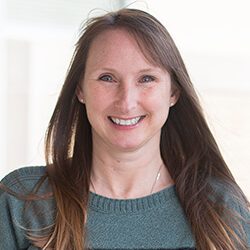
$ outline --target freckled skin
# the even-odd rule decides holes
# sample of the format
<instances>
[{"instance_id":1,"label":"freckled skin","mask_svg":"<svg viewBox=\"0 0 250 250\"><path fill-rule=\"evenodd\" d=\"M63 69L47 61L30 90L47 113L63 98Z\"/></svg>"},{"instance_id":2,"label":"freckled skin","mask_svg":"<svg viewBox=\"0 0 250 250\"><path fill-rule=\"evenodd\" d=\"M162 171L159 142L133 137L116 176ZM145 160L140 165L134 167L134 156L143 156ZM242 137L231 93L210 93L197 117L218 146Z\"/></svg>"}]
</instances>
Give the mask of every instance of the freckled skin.
<instances>
[{"instance_id":1,"label":"freckled skin","mask_svg":"<svg viewBox=\"0 0 250 250\"><path fill-rule=\"evenodd\" d=\"M135 42L134 38L125 31L116 29L103 32L92 43L86 65L85 75L80 87L78 94L79 99L83 99L86 106L88 118L92 127L93 143L101 144L110 149L121 151L132 151L144 146L151 147L159 147L161 129L167 118L170 104L176 101L175 95L171 95L171 82L169 74L164 69L154 66L147 61ZM140 116L146 116L138 124L125 129L112 123L108 117L110 116L123 119L128 119Z\"/></svg>"}]
</instances>

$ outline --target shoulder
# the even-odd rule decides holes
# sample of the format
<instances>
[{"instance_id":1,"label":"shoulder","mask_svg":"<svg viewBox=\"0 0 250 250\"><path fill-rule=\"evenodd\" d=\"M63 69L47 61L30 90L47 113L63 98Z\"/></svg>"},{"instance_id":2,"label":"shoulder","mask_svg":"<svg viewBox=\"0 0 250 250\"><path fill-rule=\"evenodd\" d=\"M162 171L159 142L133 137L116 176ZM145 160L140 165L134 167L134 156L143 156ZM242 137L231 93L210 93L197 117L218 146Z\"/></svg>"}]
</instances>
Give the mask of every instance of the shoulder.
<instances>
[{"instance_id":1,"label":"shoulder","mask_svg":"<svg viewBox=\"0 0 250 250\"><path fill-rule=\"evenodd\" d=\"M46 167L44 166L32 166L28 167L23 167L15 170L11 172L2 179L0 183L1 183L0 190L0 196L5 188L11 191L17 193L25 191L28 192L32 191L32 190L41 179L42 178L46 176Z\"/></svg>"},{"instance_id":2,"label":"shoulder","mask_svg":"<svg viewBox=\"0 0 250 250\"><path fill-rule=\"evenodd\" d=\"M226 208L230 208L237 211L238 212L242 212L242 210L248 210L249 203L246 197L236 182L232 182L221 180L217 178L210 181L210 185L212 189L212 192L210 198L217 204L222 204Z\"/></svg>"},{"instance_id":3,"label":"shoulder","mask_svg":"<svg viewBox=\"0 0 250 250\"><path fill-rule=\"evenodd\" d=\"M216 206L223 206L222 215L226 221L230 222L234 225L238 224L242 226L244 231L245 231L248 244L250 247L250 219L249 202L244 194L236 182L232 182L232 183L219 180L220 179L214 179L210 182L212 189L212 199Z\"/></svg>"},{"instance_id":4,"label":"shoulder","mask_svg":"<svg viewBox=\"0 0 250 250\"><path fill-rule=\"evenodd\" d=\"M0 249L28 249L30 243L26 235L30 233L34 234L38 230L46 228L52 224L55 216L56 207L53 198L50 194L50 186L48 180L46 177L46 167L42 166L36 167L28 167L20 168L10 173L1 180L0 185L0 232L1 230L0 239Z\"/></svg>"},{"instance_id":5,"label":"shoulder","mask_svg":"<svg viewBox=\"0 0 250 250\"><path fill-rule=\"evenodd\" d=\"M46 167L44 166L30 166L26 167L23 167L15 170L11 172L0 181L7 185L14 185L16 181L16 177L17 178L24 180L32 178L30 179L35 179L39 178L45 174L46 172Z\"/></svg>"}]
</instances>

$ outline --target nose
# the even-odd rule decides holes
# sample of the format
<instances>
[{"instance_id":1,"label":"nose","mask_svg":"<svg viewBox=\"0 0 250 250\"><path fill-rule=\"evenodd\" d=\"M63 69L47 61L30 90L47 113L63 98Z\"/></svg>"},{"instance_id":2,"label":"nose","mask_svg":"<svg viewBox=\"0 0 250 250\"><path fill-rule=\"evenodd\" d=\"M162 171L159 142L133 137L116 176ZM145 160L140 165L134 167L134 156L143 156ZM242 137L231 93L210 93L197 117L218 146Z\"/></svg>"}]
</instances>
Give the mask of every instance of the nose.
<instances>
[{"instance_id":1,"label":"nose","mask_svg":"<svg viewBox=\"0 0 250 250\"><path fill-rule=\"evenodd\" d=\"M121 84L118 89L117 96L117 98L115 102L115 106L120 113L125 114L131 113L136 107L138 102L138 94L139 94L137 89L135 85L134 87L133 84Z\"/></svg>"}]
</instances>

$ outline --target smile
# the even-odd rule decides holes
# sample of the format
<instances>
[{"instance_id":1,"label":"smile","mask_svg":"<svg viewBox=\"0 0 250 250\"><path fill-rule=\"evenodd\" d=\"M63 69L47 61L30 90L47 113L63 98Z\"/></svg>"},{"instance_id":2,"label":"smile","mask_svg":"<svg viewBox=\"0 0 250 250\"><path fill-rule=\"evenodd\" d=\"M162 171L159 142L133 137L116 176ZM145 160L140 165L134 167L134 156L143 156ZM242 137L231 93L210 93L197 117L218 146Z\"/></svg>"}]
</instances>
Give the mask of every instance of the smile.
<instances>
[{"instance_id":1,"label":"smile","mask_svg":"<svg viewBox=\"0 0 250 250\"><path fill-rule=\"evenodd\" d=\"M122 126L128 126L135 125L146 116L138 116L140 117L136 117L131 119L121 119L114 117L109 117L110 120L115 124Z\"/></svg>"}]
</instances>

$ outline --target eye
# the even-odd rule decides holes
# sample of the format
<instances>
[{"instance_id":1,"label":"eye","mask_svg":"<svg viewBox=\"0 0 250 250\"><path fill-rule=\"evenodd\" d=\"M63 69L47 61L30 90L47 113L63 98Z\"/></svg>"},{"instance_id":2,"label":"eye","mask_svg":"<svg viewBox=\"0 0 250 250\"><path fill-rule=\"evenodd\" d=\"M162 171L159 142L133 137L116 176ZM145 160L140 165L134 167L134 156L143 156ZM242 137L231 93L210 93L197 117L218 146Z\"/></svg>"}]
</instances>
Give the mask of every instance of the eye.
<instances>
[{"instance_id":1,"label":"eye","mask_svg":"<svg viewBox=\"0 0 250 250\"><path fill-rule=\"evenodd\" d=\"M150 82L155 81L155 77L148 75L146 75L142 77L142 78L138 81L142 83L146 83Z\"/></svg>"},{"instance_id":2,"label":"eye","mask_svg":"<svg viewBox=\"0 0 250 250\"><path fill-rule=\"evenodd\" d=\"M99 80L110 82L114 81L113 80L112 76L110 75L101 75L103 76L99 77Z\"/></svg>"}]
</instances>

